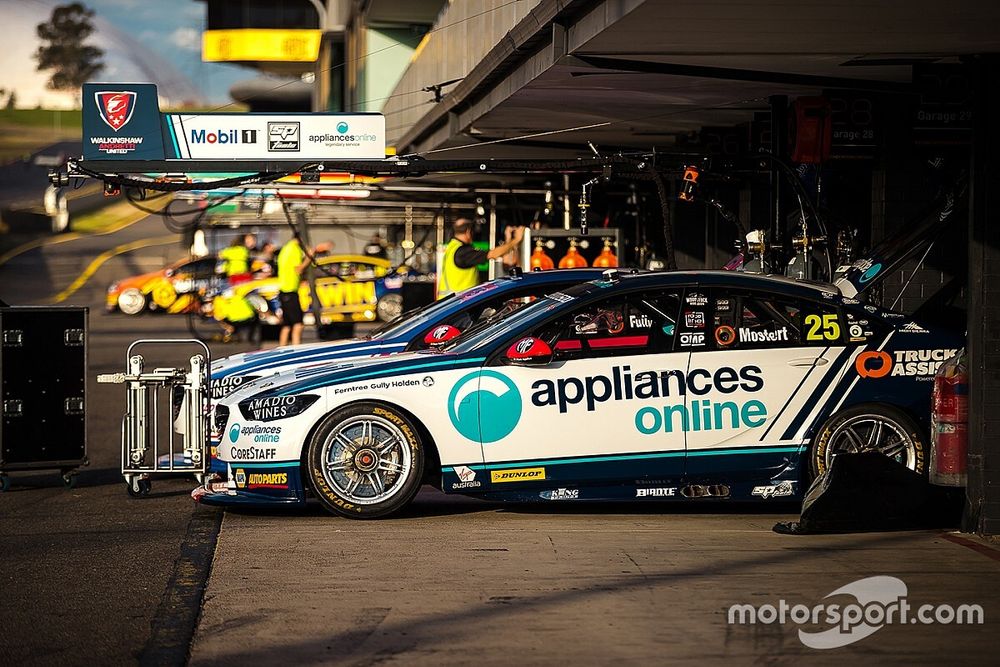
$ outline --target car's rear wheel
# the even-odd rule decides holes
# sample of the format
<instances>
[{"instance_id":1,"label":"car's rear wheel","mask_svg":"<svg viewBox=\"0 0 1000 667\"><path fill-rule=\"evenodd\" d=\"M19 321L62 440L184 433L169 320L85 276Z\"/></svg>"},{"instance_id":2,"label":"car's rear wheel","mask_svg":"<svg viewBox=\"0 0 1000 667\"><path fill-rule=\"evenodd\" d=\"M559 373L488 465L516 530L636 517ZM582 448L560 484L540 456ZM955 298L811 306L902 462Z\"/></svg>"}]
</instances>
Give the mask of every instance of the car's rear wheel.
<instances>
[{"instance_id":1,"label":"car's rear wheel","mask_svg":"<svg viewBox=\"0 0 1000 667\"><path fill-rule=\"evenodd\" d=\"M119 310L123 313L129 315L138 315L147 307L147 299L145 294L138 288L127 288L120 293L117 300Z\"/></svg>"},{"instance_id":2,"label":"car's rear wheel","mask_svg":"<svg viewBox=\"0 0 1000 667\"><path fill-rule=\"evenodd\" d=\"M385 322L391 321L400 315L403 309L403 300L401 294L391 293L385 295L379 299L376 305L376 315L379 320Z\"/></svg>"},{"instance_id":3,"label":"car's rear wheel","mask_svg":"<svg viewBox=\"0 0 1000 667\"><path fill-rule=\"evenodd\" d=\"M811 471L814 477L827 471L837 455L844 453L879 452L918 473L926 476L926 444L920 430L910 417L898 409L884 405L861 405L843 411L833 416L822 426L813 443L811 461Z\"/></svg>"},{"instance_id":4,"label":"car's rear wheel","mask_svg":"<svg viewBox=\"0 0 1000 667\"><path fill-rule=\"evenodd\" d=\"M423 477L424 461L423 449L418 430L408 417L393 407L365 401L337 411L326 418L310 441L307 453L308 474L316 495L327 509L334 513L351 518L378 518L397 512L410 502L418 490Z\"/></svg>"}]
</instances>

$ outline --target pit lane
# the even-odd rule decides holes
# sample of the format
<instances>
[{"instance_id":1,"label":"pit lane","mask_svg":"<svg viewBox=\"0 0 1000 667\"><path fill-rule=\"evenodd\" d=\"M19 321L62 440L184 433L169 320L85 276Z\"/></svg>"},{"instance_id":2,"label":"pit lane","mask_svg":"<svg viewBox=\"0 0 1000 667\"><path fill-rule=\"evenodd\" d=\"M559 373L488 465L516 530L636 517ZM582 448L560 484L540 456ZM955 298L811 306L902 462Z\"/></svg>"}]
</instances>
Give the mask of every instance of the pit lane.
<instances>
[{"instance_id":1,"label":"pit lane","mask_svg":"<svg viewBox=\"0 0 1000 667\"><path fill-rule=\"evenodd\" d=\"M446 496L425 488L401 517L371 523L332 518L315 505L293 512L226 512L196 507L188 497L192 481L157 481L147 499L128 499L118 473L122 388L94 383L97 374L121 371L125 346L137 337L188 335L183 318L105 316L102 311L105 286L113 279L161 266L173 247L136 250L108 260L69 302L91 307L90 466L81 472L77 489L64 489L55 474L18 474L11 491L0 496L0 663L9 664L216 664L222 661L368 664L390 662L449 664L572 661L586 664L715 658L745 662L800 657L829 662L855 656L887 662L953 661L995 654L998 634L980 626L885 627L874 637L833 652L819 653L800 644L794 625L729 626L725 612L731 604L791 601L813 604L838 587L865 576L892 575L904 580L918 601L982 604L989 626L1000 616L1000 594L990 584L1000 571L993 547L976 543L978 550L931 531L833 536L779 536L770 526L795 517L794 506L571 505L554 501L538 507L505 506ZM103 239L81 239L24 253L0 268L4 295L21 303L40 303L66 287L105 248L163 233L159 221L151 218ZM241 351L239 346L215 346L214 355Z\"/></svg>"}]
</instances>

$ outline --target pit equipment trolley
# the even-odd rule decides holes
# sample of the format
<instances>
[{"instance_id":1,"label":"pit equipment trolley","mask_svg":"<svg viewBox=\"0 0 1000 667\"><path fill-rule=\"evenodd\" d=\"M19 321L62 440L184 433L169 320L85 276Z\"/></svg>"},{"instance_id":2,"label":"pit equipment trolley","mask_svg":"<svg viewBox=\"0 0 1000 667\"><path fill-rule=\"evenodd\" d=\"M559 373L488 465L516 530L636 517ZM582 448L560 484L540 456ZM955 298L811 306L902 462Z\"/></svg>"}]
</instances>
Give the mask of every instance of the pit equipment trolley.
<instances>
[{"instance_id":1,"label":"pit equipment trolley","mask_svg":"<svg viewBox=\"0 0 1000 667\"><path fill-rule=\"evenodd\" d=\"M98 383L126 384L126 409L122 425L122 449L121 470L129 495L137 497L149 494L153 476L193 476L202 484L206 474L209 421L211 416L210 387L211 351L205 343L196 339L141 339L133 342L126 351L126 373L98 375ZM141 346L148 348L181 345L197 347L198 352L189 358L189 368L156 368L146 372L144 355L134 352Z\"/></svg>"}]
</instances>

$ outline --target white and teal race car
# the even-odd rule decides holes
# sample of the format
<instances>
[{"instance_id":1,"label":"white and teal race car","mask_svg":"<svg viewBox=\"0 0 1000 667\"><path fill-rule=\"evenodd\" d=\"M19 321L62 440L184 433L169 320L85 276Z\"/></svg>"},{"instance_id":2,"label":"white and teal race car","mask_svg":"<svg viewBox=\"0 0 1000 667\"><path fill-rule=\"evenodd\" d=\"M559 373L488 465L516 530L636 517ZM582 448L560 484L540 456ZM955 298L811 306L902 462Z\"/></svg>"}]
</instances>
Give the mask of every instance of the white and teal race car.
<instances>
[{"instance_id":1,"label":"white and teal race car","mask_svg":"<svg viewBox=\"0 0 1000 667\"><path fill-rule=\"evenodd\" d=\"M521 501L636 500L756 500L799 499L809 478L824 471L839 452L876 450L921 473L925 472L933 372L964 343L959 335L927 329L904 315L841 296L837 289L779 278L713 271L629 275L612 271L604 278L552 293L503 318L468 329L447 347L283 372L245 384L216 404L215 427L222 473L194 491L197 501L222 505L302 504L312 495L333 513L356 518L384 517L405 508L425 481L447 492Z\"/></svg>"}]
</instances>

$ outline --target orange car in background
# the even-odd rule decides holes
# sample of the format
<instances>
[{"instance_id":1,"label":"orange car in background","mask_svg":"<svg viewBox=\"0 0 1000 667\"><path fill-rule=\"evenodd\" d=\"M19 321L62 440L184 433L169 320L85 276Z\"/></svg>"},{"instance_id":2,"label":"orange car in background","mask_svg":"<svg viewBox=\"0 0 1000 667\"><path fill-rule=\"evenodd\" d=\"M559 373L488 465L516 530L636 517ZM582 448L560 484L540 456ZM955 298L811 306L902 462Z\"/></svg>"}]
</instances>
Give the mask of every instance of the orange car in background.
<instances>
[{"instance_id":1,"label":"orange car in background","mask_svg":"<svg viewBox=\"0 0 1000 667\"><path fill-rule=\"evenodd\" d=\"M163 269L114 282L108 287L106 299L106 312L119 312L129 315L137 315L147 310L179 313L197 311L200 303L199 293L210 293L226 288L225 277L216 273L217 258L214 254L202 258L181 260Z\"/></svg>"}]
</instances>

